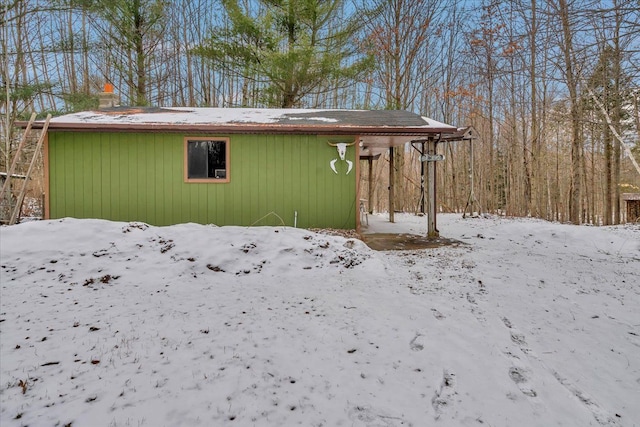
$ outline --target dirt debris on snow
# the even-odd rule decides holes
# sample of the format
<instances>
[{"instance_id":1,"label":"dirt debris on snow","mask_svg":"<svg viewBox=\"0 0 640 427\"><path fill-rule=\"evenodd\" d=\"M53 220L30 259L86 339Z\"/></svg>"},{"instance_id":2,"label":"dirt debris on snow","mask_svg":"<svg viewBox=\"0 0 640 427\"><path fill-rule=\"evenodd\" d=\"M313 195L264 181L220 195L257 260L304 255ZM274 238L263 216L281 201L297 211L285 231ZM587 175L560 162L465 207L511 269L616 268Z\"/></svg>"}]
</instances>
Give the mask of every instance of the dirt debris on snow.
<instances>
[{"instance_id":1,"label":"dirt debris on snow","mask_svg":"<svg viewBox=\"0 0 640 427\"><path fill-rule=\"evenodd\" d=\"M491 217L462 220L459 216L443 215L439 226L465 245L406 251L372 251L355 237L281 227L215 227L192 224L165 227L91 220L42 221L1 228L0 274L0 426L45 425L212 425L419 426L435 423L450 426L484 425L499 426L635 426L640 415L637 402L640 391L640 292L636 278L640 276L640 226L578 227L533 220Z\"/></svg>"}]
</instances>

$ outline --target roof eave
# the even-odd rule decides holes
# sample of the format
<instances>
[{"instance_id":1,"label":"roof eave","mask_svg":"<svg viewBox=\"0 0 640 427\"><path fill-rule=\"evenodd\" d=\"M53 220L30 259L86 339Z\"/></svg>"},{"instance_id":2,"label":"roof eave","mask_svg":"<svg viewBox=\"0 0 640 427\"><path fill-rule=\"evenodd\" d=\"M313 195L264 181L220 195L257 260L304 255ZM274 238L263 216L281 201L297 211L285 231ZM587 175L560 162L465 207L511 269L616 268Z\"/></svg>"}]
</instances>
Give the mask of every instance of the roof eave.
<instances>
[{"instance_id":1,"label":"roof eave","mask_svg":"<svg viewBox=\"0 0 640 427\"><path fill-rule=\"evenodd\" d=\"M153 124L144 123L138 124L125 123L121 124L109 123L102 124L96 123L80 123L50 122L48 131L117 132L192 132L233 134L250 133L295 134L307 134L330 135L340 134L359 135L404 135L451 134L458 130L454 127L420 127L364 126L340 125L293 125L271 124ZM34 122L32 128L37 129L43 128L43 122ZM25 128L27 124L26 122L16 122L17 126Z\"/></svg>"}]
</instances>

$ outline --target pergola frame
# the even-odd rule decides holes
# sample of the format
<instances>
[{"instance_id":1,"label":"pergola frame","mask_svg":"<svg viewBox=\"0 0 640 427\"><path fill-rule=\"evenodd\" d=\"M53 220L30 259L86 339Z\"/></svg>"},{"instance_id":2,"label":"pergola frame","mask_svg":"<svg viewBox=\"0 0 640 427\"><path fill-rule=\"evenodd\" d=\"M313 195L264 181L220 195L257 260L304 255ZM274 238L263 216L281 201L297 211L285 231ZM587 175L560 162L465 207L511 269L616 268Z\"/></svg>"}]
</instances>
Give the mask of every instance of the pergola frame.
<instances>
[{"instance_id":1,"label":"pergola frame","mask_svg":"<svg viewBox=\"0 0 640 427\"><path fill-rule=\"evenodd\" d=\"M456 133L435 133L424 139L416 139L409 141L412 147L420 152L421 170L421 211L427 216L427 237L432 238L440 237L437 227L437 185L436 167L437 147L438 143L445 142L471 141L475 138L471 127L457 129ZM389 221L393 223L395 221L393 208L395 199L394 186L395 169L393 163L393 157L394 151L398 145L389 145L388 150L390 155L388 196L389 204ZM371 203L373 196L372 162L380 156L371 156L361 155L360 159L368 159L369 213L373 213L373 204ZM427 208L425 213L425 189L427 196Z\"/></svg>"}]
</instances>

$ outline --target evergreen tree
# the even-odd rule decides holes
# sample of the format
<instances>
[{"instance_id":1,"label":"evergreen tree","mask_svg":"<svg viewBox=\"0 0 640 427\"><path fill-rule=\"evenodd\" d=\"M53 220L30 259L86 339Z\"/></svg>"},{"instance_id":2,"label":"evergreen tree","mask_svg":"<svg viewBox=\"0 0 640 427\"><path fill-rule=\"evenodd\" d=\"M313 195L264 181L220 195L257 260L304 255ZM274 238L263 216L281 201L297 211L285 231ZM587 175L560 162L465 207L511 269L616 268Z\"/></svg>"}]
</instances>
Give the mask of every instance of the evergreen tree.
<instances>
[{"instance_id":1,"label":"evergreen tree","mask_svg":"<svg viewBox=\"0 0 640 427\"><path fill-rule=\"evenodd\" d=\"M304 96L326 92L352 84L373 65L371 58L360 53L356 39L359 28L355 15L344 17L347 13L343 0L258 0L257 12L237 0L222 0L227 24L213 28L210 37L195 52L200 55L211 60L217 67L242 79L255 82L261 91L258 102L266 106L288 108L302 105Z\"/></svg>"},{"instance_id":2,"label":"evergreen tree","mask_svg":"<svg viewBox=\"0 0 640 427\"><path fill-rule=\"evenodd\" d=\"M98 29L109 59L113 61L112 65L127 85L129 90L129 102L133 105L144 106L150 103L149 85L148 81L151 75L150 64L155 52L162 42L162 36L165 30L167 18L166 14L167 6L165 0L73 0L79 5L89 8L95 15L95 24ZM105 72L107 80L115 80L114 76L110 76Z\"/></svg>"}]
</instances>

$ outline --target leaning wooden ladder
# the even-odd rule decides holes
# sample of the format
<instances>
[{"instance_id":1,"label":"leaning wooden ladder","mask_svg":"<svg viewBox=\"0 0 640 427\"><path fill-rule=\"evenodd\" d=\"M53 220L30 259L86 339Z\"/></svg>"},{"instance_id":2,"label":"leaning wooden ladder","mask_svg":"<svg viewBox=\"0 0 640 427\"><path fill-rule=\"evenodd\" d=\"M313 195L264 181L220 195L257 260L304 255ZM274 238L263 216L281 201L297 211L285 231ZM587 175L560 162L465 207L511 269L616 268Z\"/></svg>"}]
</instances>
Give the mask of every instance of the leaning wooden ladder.
<instances>
[{"instance_id":1,"label":"leaning wooden ladder","mask_svg":"<svg viewBox=\"0 0 640 427\"><path fill-rule=\"evenodd\" d=\"M9 225L14 225L17 221L22 208L27 186L37 158L45 138L51 118L51 114L48 114L45 121L34 152L27 172L25 176L24 181L9 221ZM33 113L22 137L10 168L7 172L6 180L0 192L0 200L10 188L10 180L16 168L18 159L25 144L36 117L36 113Z\"/></svg>"}]
</instances>

